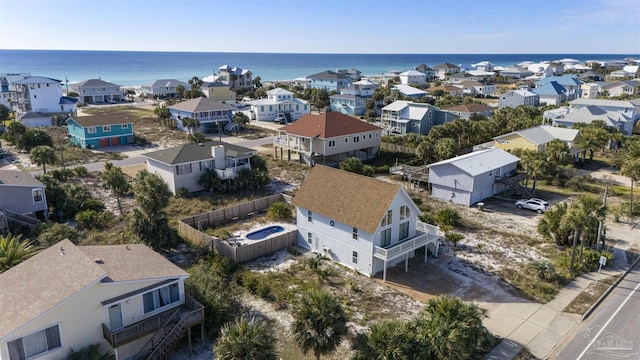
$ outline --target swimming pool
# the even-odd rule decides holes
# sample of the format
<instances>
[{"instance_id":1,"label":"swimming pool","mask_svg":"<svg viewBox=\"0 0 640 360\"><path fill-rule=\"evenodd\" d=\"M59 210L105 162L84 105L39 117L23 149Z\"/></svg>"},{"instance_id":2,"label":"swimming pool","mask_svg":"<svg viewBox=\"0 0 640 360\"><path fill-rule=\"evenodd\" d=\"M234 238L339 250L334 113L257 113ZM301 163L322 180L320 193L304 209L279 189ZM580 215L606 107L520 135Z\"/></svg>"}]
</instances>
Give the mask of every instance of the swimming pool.
<instances>
[{"instance_id":1,"label":"swimming pool","mask_svg":"<svg viewBox=\"0 0 640 360\"><path fill-rule=\"evenodd\" d=\"M253 240L261 240L265 239L275 233L283 232L285 230L284 227L276 225L272 225L246 234L246 239Z\"/></svg>"}]
</instances>

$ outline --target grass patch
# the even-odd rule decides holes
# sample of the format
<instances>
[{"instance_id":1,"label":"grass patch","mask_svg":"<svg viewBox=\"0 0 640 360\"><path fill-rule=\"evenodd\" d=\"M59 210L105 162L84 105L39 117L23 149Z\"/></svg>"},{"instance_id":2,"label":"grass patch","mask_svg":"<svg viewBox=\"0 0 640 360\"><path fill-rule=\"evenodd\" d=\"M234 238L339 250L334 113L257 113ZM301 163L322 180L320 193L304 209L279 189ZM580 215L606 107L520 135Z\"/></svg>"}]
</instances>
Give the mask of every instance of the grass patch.
<instances>
[{"instance_id":1,"label":"grass patch","mask_svg":"<svg viewBox=\"0 0 640 360\"><path fill-rule=\"evenodd\" d=\"M591 284L570 303L563 311L565 312L583 315L604 293L608 288L614 284L621 275L618 275L599 279L597 286L596 286L595 282Z\"/></svg>"},{"instance_id":2,"label":"grass patch","mask_svg":"<svg viewBox=\"0 0 640 360\"><path fill-rule=\"evenodd\" d=\"M238 132L233 132L233 136L241 137L241 138L249 140L253 140L267 137L277 135L278 131L255 126L251 125L246 125L243 129Z\"/></svg>"},{"instance_id":3,"label":"grass patch","mask_svg":"<svg viewBox=\"0 0 640 360\"><path fill-rule=\"evenodd\" d=\"M169 204L165 210L172 225L176 225L179 220L187 217L209 212L217 209L271 195L267 192L254 192L242 191L236 193L228 194L216 193L200 192L196 194L191 194L185 198L170 197Z\"/></svg>"}]
</instances>

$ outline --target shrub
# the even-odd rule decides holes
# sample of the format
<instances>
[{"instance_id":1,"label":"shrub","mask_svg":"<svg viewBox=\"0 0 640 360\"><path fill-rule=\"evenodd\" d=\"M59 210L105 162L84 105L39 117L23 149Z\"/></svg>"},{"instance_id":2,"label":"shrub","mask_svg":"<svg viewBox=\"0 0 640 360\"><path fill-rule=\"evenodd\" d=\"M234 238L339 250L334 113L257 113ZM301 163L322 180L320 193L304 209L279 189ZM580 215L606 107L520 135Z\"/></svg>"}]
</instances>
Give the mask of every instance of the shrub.
<instances>
[{"instance_id":1,"label":"shrub","mask_svg":"<svg viewBox=\"0 0 640 360\"><path fill-rule=\"evenodd\" d=\"M76 214L76 220L80 226L84 229L93 229L100 228L104 226L103 218L100 213L94 210L82 210Z\"/></svg>"},{"instance_id":2,"label":"shrub","mask_svg":"<svg viewBox=\"0 0 640 360\"><path fill-rule=\"evenodd\" d=\"M49 247L64 239L68 239L75 244L77 244L80 237L78 230L66 224L52 222L48 222L43 224L39 227L39 234L37 239L40 245Z\"/></svg>"},{"instance_id":3,"label":"shrub","mask_svg":"<svg viewBox=\"0 0 640 360\"><path fill-rule=\"evenodd\" d=\"M190 191L186 188L182 187L178 189L177 188L175 195L175 197L180 198L186 198L189 192Z\"/></svg>"},{"instance_id":4,"label":"shrub","mask_svg":"<svg viewBox=\"0 0 640 360\"><path fill-rule=\"evenodd\" d=\"M53 169L55 170L50 170L48 174L55 179L59 181L64 182L68 180L69 178L73 176L74 172L73 170L69 169Z\"/></svg>"},{"instance_id":5,"label":"shrub","mask_svg":"<svg viewBox=\"0 0 640 360\"><path fill-rule=\"evenodd\" d=\"M79 177L83 177L88 175L88 171L86 167L82 166L78 166L72 169L75 175Z\"/></svg>"},{"instance_id":6,"label":"shrub","mask_svg":"<svg viewBox=\"0 0 640 360\"><path fill-rule=\"evenodd\" d=\"M443 228L443 230L449 229L460 225L461 221L461 217L458 212L458 211L452 208L446 208L435 212L434 219L437 225Z\"/></svg>"},{"instance_id":7,"label":"shrub","mask_svg":"<svg viewBox=\"0 0 640 360\"><path fill-rule=\"evenodd\" d=\"M455 233L451 232L452 233L446 233L445 235L445 239L448 241L453 243L455 248L456 247L457 247L458 242L464 239L464 235L463 235L459 233Z\"/></svg>"},{"instance_id":8,"label":"shrub","mask_svg":"<svg viewBox=\"0 0 640 360\"><path fill-rule=\"evenodd\" d=\"M291 219L293 216L291 207L285 202L280 201L271 205L268 210L268 217L274 220L278 220L285 221Z\"/></svg>"},{"instance_id":9,"label":"shrub","mask_svg":"<svg viewBox=\"0 0 640 360\"><path fill-rule=\"evenodd\" d=\"M108 351L104 352L101 352L99 344L93 344L86 346L77 351L71 349L66 359L69 360L114 360L115 356Z\"/></svg>"}]
</instances>

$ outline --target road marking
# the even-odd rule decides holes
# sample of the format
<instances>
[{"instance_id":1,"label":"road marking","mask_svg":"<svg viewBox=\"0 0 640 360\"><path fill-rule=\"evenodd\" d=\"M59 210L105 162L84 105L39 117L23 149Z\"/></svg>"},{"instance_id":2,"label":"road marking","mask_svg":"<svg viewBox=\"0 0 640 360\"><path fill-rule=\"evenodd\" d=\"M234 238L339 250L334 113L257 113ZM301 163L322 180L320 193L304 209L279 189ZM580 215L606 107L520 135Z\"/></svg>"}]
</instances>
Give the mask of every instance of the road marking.
<instances>
[{"instance_id":1,"label":"road marking","mask_svg":"<svg viewBox=\"0 0 640 360\"><path fill-rule=\"evenodd\" d=\"M602 327L599 332L595 335L576 360L580 360L586 353L594 342L598 339L601 334L612 320L614 319L617 314L632 296L640 287L640 283L638 283L638 284L634 289L625 299L623 302L609 319Z\"/></svg>"}]
</instances>

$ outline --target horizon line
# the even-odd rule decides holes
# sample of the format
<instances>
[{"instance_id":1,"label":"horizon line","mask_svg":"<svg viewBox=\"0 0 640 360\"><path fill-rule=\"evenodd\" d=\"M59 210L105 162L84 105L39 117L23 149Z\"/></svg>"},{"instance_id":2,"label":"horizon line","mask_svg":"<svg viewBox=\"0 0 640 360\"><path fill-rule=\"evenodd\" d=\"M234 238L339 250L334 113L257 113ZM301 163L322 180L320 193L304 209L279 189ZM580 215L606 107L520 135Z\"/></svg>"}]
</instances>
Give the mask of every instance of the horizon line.
<instances>
[{"instance_id":1,"label":"horizon line","mask_svg":"<svg viewBox=\"0 0 640 360\"><path fill-rule=\"evenodd\" d=\"M240 51L198 51L176 50L97 50L75 49L6 49L0 48L0 51L64 51L87 52L135 52L158 53L210 53L233 54L279 54L302 55L635 55L640 56L640 53L597 53L577 52L573 53L569 52L564 53L542 52L521 53L517 52L511 53L502 52L496 53L479 53L474 52L466 53L462 52L442 53L408 53L394 52L390 53L378 52L358 52L352 53L330 52L262 52Z\"/></svg>"}]
</instances>

